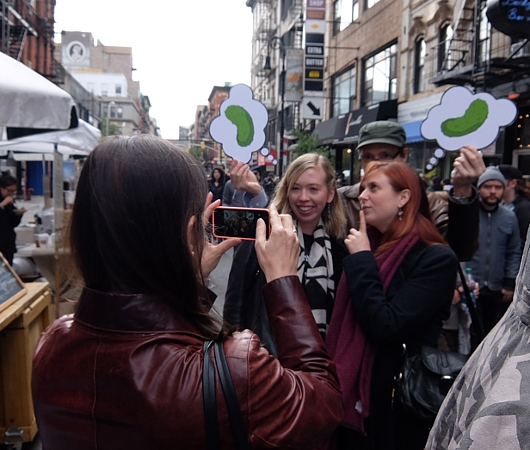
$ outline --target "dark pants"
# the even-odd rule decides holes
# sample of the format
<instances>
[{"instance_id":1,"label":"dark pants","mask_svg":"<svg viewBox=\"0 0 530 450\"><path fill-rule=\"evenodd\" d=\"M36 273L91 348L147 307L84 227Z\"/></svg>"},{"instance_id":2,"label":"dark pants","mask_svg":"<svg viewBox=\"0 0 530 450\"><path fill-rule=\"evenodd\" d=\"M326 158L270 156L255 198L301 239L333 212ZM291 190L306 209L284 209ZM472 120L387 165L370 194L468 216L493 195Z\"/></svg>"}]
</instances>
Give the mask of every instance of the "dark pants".
<instances>
[{"instance_id":1,"label":"dark pants","mask_svg":"<svg viewBox=\"0 0 530 450\"><path fill-rule=\"evenodd\" d=\"M481 317L485 334L488 334L504 314L508 308L510 302L503 302L502 299L503 295L501 291L493 291L486 287L482 287L480 290L479 296L477 300L479 317Z\"/></svg>"}]
</instances>

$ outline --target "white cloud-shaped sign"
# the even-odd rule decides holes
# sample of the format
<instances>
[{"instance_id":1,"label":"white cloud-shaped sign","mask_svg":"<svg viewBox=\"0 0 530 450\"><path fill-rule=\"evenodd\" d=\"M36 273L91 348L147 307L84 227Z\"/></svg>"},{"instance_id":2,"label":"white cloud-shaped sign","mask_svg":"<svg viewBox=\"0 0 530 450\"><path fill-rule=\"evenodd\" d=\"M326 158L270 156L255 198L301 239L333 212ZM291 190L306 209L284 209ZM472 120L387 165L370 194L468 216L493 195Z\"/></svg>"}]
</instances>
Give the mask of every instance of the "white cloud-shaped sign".
<instances>
[{"instance_id":1,"label":"white cloud-shaped sign","mask_svg":"<svg viewBox=\"0 0 530 450\"><path fill-rule=\"evenodd\" d=\"M443 95L439 104L430 109L427 117L421 125L421 133L425 139L435 140L442 149L450 151L455 151L466 145L472 145L479 149L486 148L496 140L501 127L507 126L514 122L517 114L517 106L509 99L497 99L490 94L486 93L473 94L470 90L464 87L459 86L448 89Z\"/></svg>"},{"instance_id":2,"label":"white cloud-shaped sign","mask_svg":"<svg viewBox=\"0 0 530 450\"><path fill-rule=\"evenodd\" d=\"M254 99L251 88L243 84L238 84L230 89L228 98L223 101L220 108L220 115L213 120L210 125L210 134L213 139L223 145L224 152L229 156L240 161L249 162L253 152L260 150L265 142L265 130L268 120L268 113L266 107L260 102Z\"/></svg>"}]
</instances>

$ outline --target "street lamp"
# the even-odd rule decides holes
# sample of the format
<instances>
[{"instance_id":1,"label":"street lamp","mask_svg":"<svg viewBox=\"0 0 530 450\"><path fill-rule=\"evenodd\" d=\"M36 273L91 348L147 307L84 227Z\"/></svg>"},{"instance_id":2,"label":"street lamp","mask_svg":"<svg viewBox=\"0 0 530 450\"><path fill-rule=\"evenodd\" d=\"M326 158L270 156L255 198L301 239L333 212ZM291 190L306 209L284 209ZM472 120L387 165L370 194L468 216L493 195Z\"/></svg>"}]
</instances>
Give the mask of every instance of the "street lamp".
<instances>
[{"instance_id":1,"label":"street lamp","mask_svg":"<svg viewBox=\"0 0 530 450\"><path fill-rule=\"evenodd\" d=\"M115 105L116 105L114 101L110 101L107 108L107 116L106 127L106 131L105 136L108 136L109 122L111 107L115 107Z\"/></svg>"},{"instance_id":2,"label":"street lamp","mask_svg":"<svg viewBox=\"0 0 530 450\"><path fill-rule=\"evenodd\" d=\"M286 71L285 67L286 51L285 46L283 41L283 37L274 36L269 39L267 53L264 68L265 71L270 71L271 69L269 49L279 49L282 62L282 66L280 76L281 90L280 94L281 98L280 125L280 141L278 163L278 173L280 180L282 175L283 161L285 119L284 115L285 91L285 85Z\"/></svg>"}]
</instances>

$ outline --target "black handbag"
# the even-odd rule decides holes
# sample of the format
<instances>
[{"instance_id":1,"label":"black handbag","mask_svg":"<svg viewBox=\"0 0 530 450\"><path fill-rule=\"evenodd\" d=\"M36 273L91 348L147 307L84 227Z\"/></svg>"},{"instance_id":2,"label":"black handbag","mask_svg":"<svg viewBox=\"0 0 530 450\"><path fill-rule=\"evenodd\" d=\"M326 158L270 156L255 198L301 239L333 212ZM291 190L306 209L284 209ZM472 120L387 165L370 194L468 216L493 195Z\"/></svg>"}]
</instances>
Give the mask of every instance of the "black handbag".
<instances>
[{"instance_id":1,"label":"black handbag","mask_svg":"<svg viewBox=\"0 0 530 450\"><path fill-rule=\"evenodd\" d=\"M205 419L207 446L207 450L220 450L220 441L217 411L215 380L215 371L210 352L211 347L214 346L214 352L215 364L225 398L232 428L236 442L236 448L239 450L249 450L250 446L245 425L229 369L227 364L222 341L212 341L205 342L203 348L204 352L203 371L202 377L203 387L203 399Z\"/></svg>"},{"instance_id":2,"label":"black handbag","mask_svg":"<svg viewBox=\"0 0 530 450\"><path fill-rule=\"evenodd\" d=\"M446 395L454 380L468 359L466 355L454 352L448 352L432 347L422 346L420 353L413 355L406 355L400 379L399 378L397 395L403 409L415 415L426 422L433 422Z\"/></svg>"},{"instance_id":3,"label":"black handbag","mask_svg":"<svg viewBox=\"0 0 530 450\"><path fill-rule=\"evenodd\" d=\"M397 397L403 409L415 415L419 418L429 423L433 422L445 397L457 376L470 356L454 352L447 352L437 348L422 346L420 353L411 356L405 352L405 359L397 387ZM459 270L465 297L472 319L472 325L474 336L480 342L483 336L482 327L461 267L459 264Z\"/></svg>"}]
</instances>

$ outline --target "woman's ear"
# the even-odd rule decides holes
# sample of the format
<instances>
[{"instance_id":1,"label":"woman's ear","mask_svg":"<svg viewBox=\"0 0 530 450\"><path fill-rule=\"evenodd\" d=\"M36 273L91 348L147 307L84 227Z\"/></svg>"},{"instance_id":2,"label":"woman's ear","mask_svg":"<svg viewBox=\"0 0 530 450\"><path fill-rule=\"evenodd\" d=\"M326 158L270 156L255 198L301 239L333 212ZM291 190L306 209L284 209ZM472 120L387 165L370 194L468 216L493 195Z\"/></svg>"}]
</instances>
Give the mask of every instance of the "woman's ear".
<instances>
[{"instance_id":1,"label":"woman's ear","mask_svg":"<svg viewBox=\"0 0 530 450\"><path fill-rule=\"evenodd\" d=\"M328 194L327 199L327 203L331 203L333 200L336 194L336 189L334 188L330 188Z\"/></svg>"},{"instance_id":2,"label":"woman's ear","mask_svg":"<svg viewBox=\"0 0 530 450\"><path fill-rule=\"evenodd\" d=\"M398 207L401 208L410 200L411 194L410 190L409 189L405 189L400 192L399 197L398 203Z\"/></svg>"},{"instance_id":3,"label":"woman's ear","mask_svg":"<svg viewBox=\"0 0 530 450\"><path fill-rule=\"evenodd\" d=\"M188 223L187 230L187 239L190 251L190 252L194 253L194 248L197 244L196 239L197 241L196 233L194 232L194 228L197 220L196 216L192 216L189 221Z\"/></svg>"}]
</instances>

